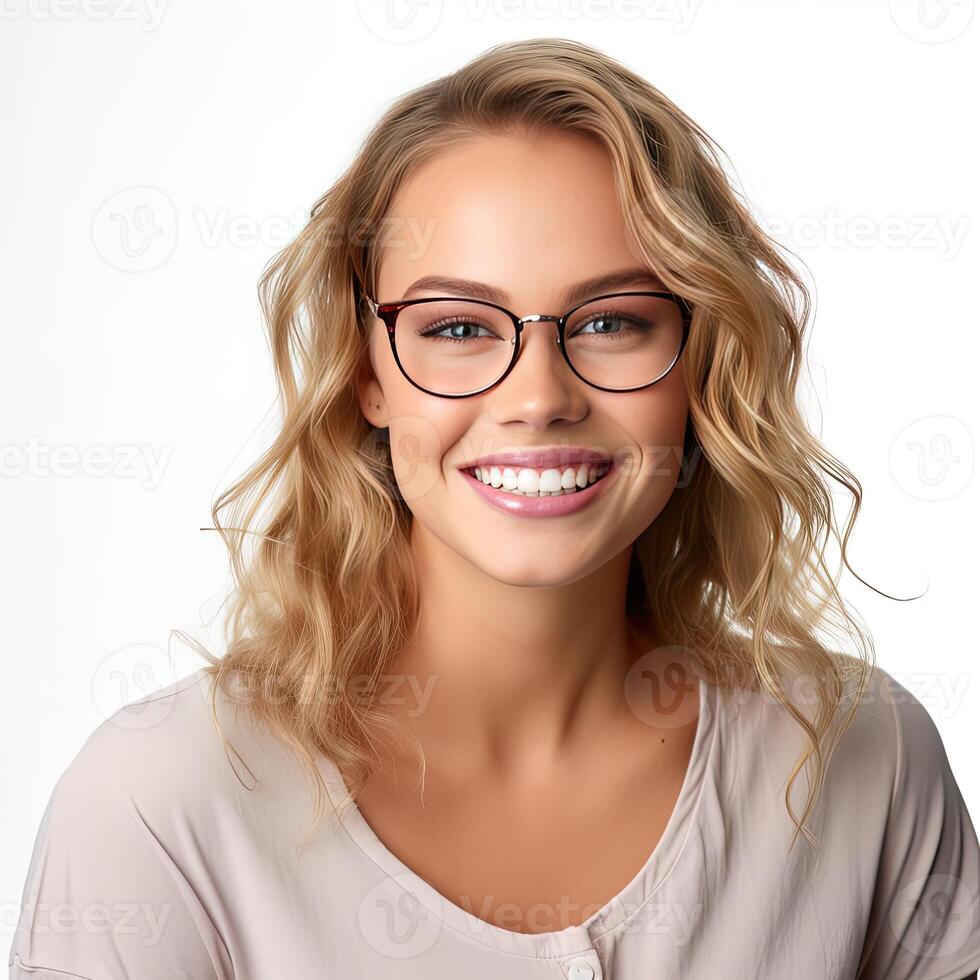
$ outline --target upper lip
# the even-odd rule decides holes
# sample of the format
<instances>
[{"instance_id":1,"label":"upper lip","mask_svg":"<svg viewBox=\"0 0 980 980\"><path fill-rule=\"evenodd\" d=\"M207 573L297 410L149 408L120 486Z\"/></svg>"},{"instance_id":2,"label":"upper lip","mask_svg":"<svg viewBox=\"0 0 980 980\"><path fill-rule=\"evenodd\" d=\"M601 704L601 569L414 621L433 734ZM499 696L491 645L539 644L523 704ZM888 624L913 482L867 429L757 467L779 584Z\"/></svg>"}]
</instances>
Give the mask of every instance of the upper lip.
<instances>
[{"instance_id":1,"label":"upper lip","mask_svg":"<svg viewBox=\"0 0 980 980\"><path fill-rule=\"evenodd\" d=\"M602 451L580 447L544 447L511 450L488 454L461 464L458 469L469 469L479 466L490 466L523 467L541 470L569 466L584 463L593 465L611 461L611 455Z\"/></svg>"}]
</instances>

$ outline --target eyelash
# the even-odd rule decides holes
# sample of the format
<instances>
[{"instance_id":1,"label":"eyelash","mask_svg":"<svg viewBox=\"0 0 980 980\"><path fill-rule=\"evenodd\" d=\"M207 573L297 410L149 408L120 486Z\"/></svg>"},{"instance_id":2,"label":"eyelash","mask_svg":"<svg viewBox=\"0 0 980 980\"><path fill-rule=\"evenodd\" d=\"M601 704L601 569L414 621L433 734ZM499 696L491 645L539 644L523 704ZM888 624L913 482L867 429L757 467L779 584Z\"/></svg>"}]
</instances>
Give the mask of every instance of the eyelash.
<instances>
[{"instance_id":1,"label":"eyelash","mask_svg":"<svg viewBox=\"0 0 980 980\"><path fill-rule=\"evenodd\" d=\"M436 336L437 339L458 343L464 343L477 338L438 337L439 332L456 323L464 323L489 329L486 324L479 323L470 318L463 319L459 318L452 318L437 323L417 333L422 337L431 337ZM592 314L581 326L584 327L596 320L611 317L618 317L642 329L644 325L625 315L616 311L610 310ZM615 336L615 334L595 334L595 336Z\"/></svg>"},{"instance_id":2,"label":"eyelash","mask_svg":"<svg viewBox=\"0 0 980 980\"><path fill-rule=\"evenodd\" d=\"M464 323L490 329L486 324L477 323L469 318L464 319L456 318L444 320L417 333L422 337L432 337L448 327L458 323ZM440 337L436 339L448 340L459 343L466 342L475 338Z\"/></svg>"}]
</instances>

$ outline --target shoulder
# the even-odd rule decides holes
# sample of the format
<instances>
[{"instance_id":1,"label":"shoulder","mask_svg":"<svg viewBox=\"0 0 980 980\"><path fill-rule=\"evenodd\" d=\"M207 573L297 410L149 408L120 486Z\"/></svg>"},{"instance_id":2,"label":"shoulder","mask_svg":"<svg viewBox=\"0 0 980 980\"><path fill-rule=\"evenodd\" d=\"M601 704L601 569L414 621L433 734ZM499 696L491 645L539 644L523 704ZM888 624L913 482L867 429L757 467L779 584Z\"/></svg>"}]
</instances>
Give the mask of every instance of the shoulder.
<instances>
[{"instance_id":1,"label":"shoulder","mask_svg":"<svg viewBox=\"0 0 980 980\"><path fill-rule=\"evenodd\" d=\"M812 744L800 719L815 724L822 706L819 689L811 677L786 670L782 672L780 690L785 701L762 687L734 685L719 689L719 719L722 731L723 764L741 784L739 796L752 789L764 794L766 806L785 788L789 776ZM866 826L875 808L883 815L892 791L897 756L896 713L891 701L908 699L908 693L897 699L888 675L878 667L873 669L864 695L858 696L859 674L849 670L839 702L830 705L832 717L828 741L839 732L839 743L828 760L823 798L833 797L834 808L846 807L858 792L865 804L861 819ZM798 813L805 803L808 787L806 778L796 778L791 796Z\"/></svg>"},{"instance_id":2,"label":"shoulder","mask_svg":"<svg viewBox=\"0 0 980 980\"><path fill-rule=\"evenodd\" d=\"M892 739L882 758L890 774L890 790L878 840L874 893L860 975L861 980L891 977L962 980L980 967L980 849L975 828L952 770L938 726L920 696L889 673L877 666L862 709L864 717L891 718Z\"/></svg>"},{"instance_id":3,"label":"shoulder","mask_svg":"<svg viewBox=\"0 0 980 980\"><path fill-rule=\"evenodd\" d=\"M871 665L864 685L858 660L848 662L841 698L832 709L831 727L824 748L828 764L813 823L826 829L847 828L850 835L861 838L863 848L877 850L883 843L887 831L902 822L921 825L928 812L942 806L947 798L958 793L938 727L920 697L881 666ZM811 744L801 723L779 699L765 691L738 687L724 691L721 712L726 765L743 784L748 773L750 786L771 795L785 788L787 777ZM813 723L821 703L812 680L802 675L784 677L782 690L793 709ZM790 796L798 813L805 804L809 786L805 778L796 779Z\"/></svg>"},{"instance_id":4,"label":"shoulder","mask_svg":"<svg viewBox=\"0 0 980 980\"><path fill-rule=\"evenodd\" d=\"M46 969L83 977L105 976L105 963L116 963L119 975L152 979L179 976L219 978L233 975L224 932L234 903L245 900L237 888L243 868L260 867L277 856L288 855L306 826L311 798L294 751L257 724L245 700L219 689L203 668L115 711L91 732L55 784L38 829L23 891L22 909L10 954L11 977L34 976ZM56 909L67 909L73 918L67 928L51 929L48 922ZM92 915L102 916L99 930L85 927Z\"/></svg>"},{"instance_id":5,"label":"shoulder","mask_svg":"<svg viewBox=\"0 0 980 980\"><path fill-rule=\"evenodd\" d=\"M102 799L102 808L109 811L113 801L127 800L144 814L168 824L177 819L213 818L222 806L239 813L248 805L244 797L255 799L272 793L282 801L287 793L295 796L303 777L296 753L256 721L245 699L238 699L237 677L231 676L231 692L216 685L215 679L202 668L118 709L90 733L58 780L52 794L53 808L91 806ZM118 817L122 811L117 805L114 811Z\"/></svg>"},{"instance_id":6,"label":"shoulder","mask_svg":"<svg viewBox=\"0 0 980 980\"><path fill-rule=\"evenodd\" d=\"M884 670L877 668L875 695L891 709L895 738L895 796L900 799L904 791L924 779L934 788L941 788L942 777L949 778L949 765L946 750L937 724L918 694Z\"/></svg>"},{"instance_id":7,"label":"shoulder","mask_svg":"<svg viewBox=\"0 0 980 980\"><path fill-rule=\"evenodd\" d=\"M876 664L854 716L852 741L880 767L886 768L891 777L889 807L892 821L898 812L910 810L921 813L924 806L942 804L958 791L938 725L923 699L931 703L934 692L910 681L904 683ZM855 683L851 682L840 711L841 717L856 696Z\"/></svg>"},{"instance_id":8,"label":"shoulder","mask_svg":"<svg viewBox=\"0 0 980 980\"><path fill-rule=\"evenodd\" d=\"M227 976L228 957L222 939L201 896L205 869L195 855L199 847L209 848L213 839L203 815L218 775L216 737L205 725L210 723L206 704L201 700L195 674L117 710L92 732L54 785L38 830L23 891L22 907L9 958L12 978L47 970L86 977L104 975L105 963L114 962L128 976ZM49 924L58 915L58 929Z\"/></svg>"},{"instance_id":9,"label":"shoulder","mask_svg":"<svg viewBox=\"0 0 980 980\"><path fill-rule=\"evenodd\" d=\"M35 845L47 850L45 874L50 874L53 863L72 868L77 881L82 882L82 868L91 882L96 867L115 868L113 873L122 878L137 849L162 847L174 861L187 852L189 828L207 828L229 795L232 775L218 730L212 721L207 696L207 679L198 671L118 709L92 730L53 784Z\"/></svg>"},{"instance_id":10,"label":"shoulder","mask_svg":"<svg viewBox=\"0 0 980 980\"><path fill-rule=\"evenodd\" d=\"M849 897L851 925L863 930L865 937L857 976L863 980L963 980L980 966L980 843L949 762L939 728L926 706L934 692L899 680L880 666L873 666L863 691L858 661L853 661L831 721L840 737L829 748L826 777L808 823L825 851L821 872L840 898ZM722 710L726 796L751 809L751 822L771 819L769 808L780 802L790 772L809 743L801 726L779 700L763 692L736 688L724 698ZM795 709L812 720L818 704L813 685L802 678L784 681L784 690ZM800 814L809 788L806 778L797 778L791 795L795 811Z\"/></svg>"},{"instance_id":11,"label":"shoulder","mask_svg":"<svg viewBox=\"0 0 980 980\"><path fill-rule=\"evenodd\" d=\"M219 774L219 734L211 719L207 698L207 680L199 670L156 691L121 707L92 730L56 783L52 797L53 802L73 804L77 798L89 802L100 793L104 800L111 800L123 794L148 803L165 792L172 800L175 794L189 801Z\"/></svg>"},{"instance_id":12,"label":"shoulder","mask_svg":"<svg viewBox=\"0 0 980 980\"><path fill-rule=\"evenodd\" d=\"M201 669L118 709L90 732L73 758L54 783L44 817L44 832L77 850L99 834L106 852L152 833L174 856L194 854L202 841L208 840L208 864L219 865L226 850L242 843L232 830L242 829L259 846L260 840L274 846L291 835L300 836L314 804L313 788L296 751L257 722L245 698L240 699L232 676L230 693Z\"/></svg>"},{"instance_id":13,"label":"shoulder","mask_svg":"<svg viewBox=\"0 0 980 980\"><path fill-rule=\"evenodd\" d=\"M878 664L869 667L867 684L862 687L858 661L849 659L841 697L833 709L832 727L841 732L841 741L848 751L853 747L864 762L879 772L886 770L892 776L891 787L903 773L912 778L927 775L923 772L911 772L913 767L934 767L946 762L946 753L938 727L920 697ZM776 738L787 739L795 752L805 744L805 735L798 721L782 702L767 692L738 687L725 692L726 713L730 719L741 718L743 725L765 734L770 743ZM790 675L784 682L783 690L790 705L804 717L813 720L820 705L813 678Z\"/></svg>"}]
</instances>

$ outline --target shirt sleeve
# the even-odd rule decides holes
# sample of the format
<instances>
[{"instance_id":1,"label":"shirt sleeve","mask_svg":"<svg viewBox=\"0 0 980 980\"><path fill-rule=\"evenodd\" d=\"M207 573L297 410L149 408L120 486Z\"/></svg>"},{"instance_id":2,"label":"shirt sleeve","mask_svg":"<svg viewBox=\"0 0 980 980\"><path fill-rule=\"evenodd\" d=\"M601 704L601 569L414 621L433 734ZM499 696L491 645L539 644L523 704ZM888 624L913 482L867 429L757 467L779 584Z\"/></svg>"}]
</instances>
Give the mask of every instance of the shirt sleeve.
<instances>
[{"instance_id":1,"label":"shirt sleeve","mask_svg":"<svg viewBox=\"0 0 980 980\"><path fill-rule=\"evenodd\" d=\"M223 944L194 891L153 825L152 808L131 785L126 772L141 761L133 749L136 741L113 729L111 721L96 729L55 786L41 820L32 853L8 964L10 980L214 980L227 980L233 976Z\"/></svg>"},{"instance_id":2,"label":"shirt sleeve","mask_svg":"<svg viewBox=\"0 0 980 980\"><path fill-rule=\"evenodd\" d=\"M891 803L881 852L867 936L858 980L964 980L980 967L980 843L950 766L937 726L921 702L890 675L881 672L881 694L891 701L895 722L895 771Z\"/></svg>"}]
</instances>

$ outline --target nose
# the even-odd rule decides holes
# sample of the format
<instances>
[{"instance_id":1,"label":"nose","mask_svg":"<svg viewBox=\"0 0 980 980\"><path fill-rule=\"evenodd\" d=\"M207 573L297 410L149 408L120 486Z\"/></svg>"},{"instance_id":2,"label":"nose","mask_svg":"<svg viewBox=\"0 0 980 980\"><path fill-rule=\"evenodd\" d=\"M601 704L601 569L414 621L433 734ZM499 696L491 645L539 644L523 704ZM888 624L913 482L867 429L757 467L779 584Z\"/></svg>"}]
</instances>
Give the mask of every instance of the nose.
<instances>
[{"instance_id":1,"label":"nose","mask_svg":"<svg viewBox=\"0 0 980 980\"><path fill-rule=\"evenodd\" d=\"M564 361L558 341L558 333L556 325L559 317L540 314L532 314L521 319L522 327L519 338L519 348L517 360L511 373L518 372L522 362L530 360L543 361L546 365L550 357L552 366L561 367L569 374L568 366ZM536 351L532 355L531 348Z\"/></svg>"},{"instance_id":2,"label":"nose","mask_svg":"<svg viewBox=\"0 0 980 980\"><path fill-rule=\"evenodd\" d=\"M587 400L584 383L580 381L566 362L559 347L556 323L559 317L534 314L523 319L518 358L509 373L495 389L494 412L498 423L509 420L522 420L542 429L555 419L579 420L587 411Z\"/></svg>"}]
</instances>

